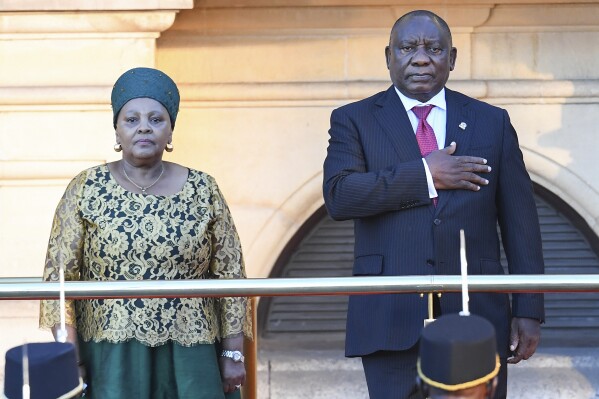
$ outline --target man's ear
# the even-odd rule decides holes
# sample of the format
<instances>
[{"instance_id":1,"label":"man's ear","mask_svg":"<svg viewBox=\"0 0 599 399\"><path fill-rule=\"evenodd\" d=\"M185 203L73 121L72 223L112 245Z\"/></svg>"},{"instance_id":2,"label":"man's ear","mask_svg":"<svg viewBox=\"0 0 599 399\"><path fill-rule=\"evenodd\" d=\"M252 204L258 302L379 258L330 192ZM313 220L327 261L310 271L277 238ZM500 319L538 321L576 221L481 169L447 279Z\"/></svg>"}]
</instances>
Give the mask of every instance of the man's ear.
<instances>
[{"instance_id":1,"label":"man's ear","mask_svg":"<svg viewBox=\"0 0 599 399\"><path fill-rule=\"evenodd\" d=\"M450 64L450 71L453 71L455 67L455 63L457 58L457 48L453 47L452 47L450 51L450 60L449 58Z\"/></svg>"},{"instance_id":2,"label":"man's ear","mask_svg":"<svg viewBox=\"0 0 599 399\"><path fill-rule=\"evenodd\" d=\"M391 52L389 45L385 47L385 53L386 63L388 70L390 67L390 50Z\"/></svg>"}]
</instances>

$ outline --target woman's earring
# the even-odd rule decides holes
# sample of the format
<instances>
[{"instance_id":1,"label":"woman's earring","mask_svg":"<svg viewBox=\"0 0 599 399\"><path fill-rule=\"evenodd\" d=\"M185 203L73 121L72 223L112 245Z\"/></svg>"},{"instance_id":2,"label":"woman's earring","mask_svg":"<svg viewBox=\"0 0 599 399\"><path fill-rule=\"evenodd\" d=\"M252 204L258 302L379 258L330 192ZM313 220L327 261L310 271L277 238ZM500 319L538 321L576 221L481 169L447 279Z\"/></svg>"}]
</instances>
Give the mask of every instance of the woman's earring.
<instances>
[{"instance_id":1,"label":"woman's earring","mask_svg":"<svg viewBox=\"0 0 599 399\"><path fill-rule=\"evenodd\" d=\"M122 147L120 143L116 143L113 148L115 152L120 152L122 151Z\"/></svg>"},{"instance_id":2,"label":"woman's earring","mask_svg":"<svg viewBox=\"0 0 599 399\"><path fill-rule=\"evenodd\" d=\"M172 152L174 149L174 145L173 147L172 143L167 143L165 149L168 152Z\"/></svg>"}]
</instances>

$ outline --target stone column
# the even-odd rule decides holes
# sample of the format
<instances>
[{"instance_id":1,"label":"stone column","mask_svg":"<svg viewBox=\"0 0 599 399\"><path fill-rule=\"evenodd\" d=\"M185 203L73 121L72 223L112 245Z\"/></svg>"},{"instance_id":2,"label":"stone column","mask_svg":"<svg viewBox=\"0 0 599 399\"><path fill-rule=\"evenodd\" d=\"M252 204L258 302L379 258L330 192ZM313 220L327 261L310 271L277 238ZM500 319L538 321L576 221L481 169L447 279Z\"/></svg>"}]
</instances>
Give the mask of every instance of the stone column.
<instances>
[{"instance_id":1,"label":"stone column","mask_svg":"<svg viewBox=\"0 0 599 399\"><path fill-rule=\"evenodd\" d=\"M48 236L55 207L68 181L84 168L116 158L112 150L114 138L110 105L110 91L116 78L127 69L137 66L154 66L156 42L161 33L172 25L179 10L193 7L193 0L159 0L142 2L121 0L90 2L86 0L36 1L4 0L0 6L0 225L0 257L3 277L41 275Z\"/></svg>"}]
</instances>

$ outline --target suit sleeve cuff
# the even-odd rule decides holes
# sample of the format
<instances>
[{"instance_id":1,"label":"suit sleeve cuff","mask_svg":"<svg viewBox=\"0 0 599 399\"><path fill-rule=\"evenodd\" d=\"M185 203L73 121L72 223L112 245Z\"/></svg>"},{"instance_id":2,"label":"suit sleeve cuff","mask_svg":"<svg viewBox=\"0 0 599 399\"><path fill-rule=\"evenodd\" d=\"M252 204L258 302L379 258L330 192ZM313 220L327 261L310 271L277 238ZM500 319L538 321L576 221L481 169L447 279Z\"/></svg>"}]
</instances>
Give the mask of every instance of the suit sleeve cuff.
<instances>
[{"instance_id":1,"label":"suit sleeve cuff","mask_svg":"<svg viewBox=\"0 0 599 399\"><path fill-rule=\"evenodd\" d=\"M438 196L434 183L433 179L426 161L423 157L422 160L424 165L427 182L428 190L429 194L429 198L435 198Z\"/></svg>"},{"instance_id":2,"label":"suit sleeve cuff","mask_svg":"<svg viewBox=\"0 0 599 399\"><path fill-rule=\"evenodd\" d=\"M544 306L544 294L514 293L512 296L512 317L527 318L534 319L544 323L545 319Z\"/></svg>"}]
</instances>

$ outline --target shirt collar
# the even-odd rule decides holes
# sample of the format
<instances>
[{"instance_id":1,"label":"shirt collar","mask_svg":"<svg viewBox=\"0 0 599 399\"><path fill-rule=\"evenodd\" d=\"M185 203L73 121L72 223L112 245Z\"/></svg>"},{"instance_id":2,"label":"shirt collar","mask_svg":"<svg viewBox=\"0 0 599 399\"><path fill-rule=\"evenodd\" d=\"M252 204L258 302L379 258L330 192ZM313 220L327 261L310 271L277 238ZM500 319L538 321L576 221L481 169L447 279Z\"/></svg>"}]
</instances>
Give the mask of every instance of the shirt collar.
<instances>
[{"instance_id":1,"label":"shirt collar","mask_svg":"<svg viewBox=\"0 0 599 399\"><path fill-rule=\"evenodd\" d=\"M445 90L444 88L426 103L423 103L417 100L407 97L402 93L394 86L394 88L406 110L407 111L411 110L415 106L429 105L433 105L446 111L446 107Z\"/></svg>"}]
</instances>

